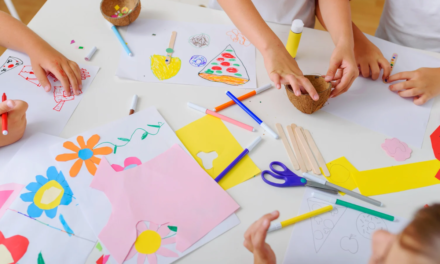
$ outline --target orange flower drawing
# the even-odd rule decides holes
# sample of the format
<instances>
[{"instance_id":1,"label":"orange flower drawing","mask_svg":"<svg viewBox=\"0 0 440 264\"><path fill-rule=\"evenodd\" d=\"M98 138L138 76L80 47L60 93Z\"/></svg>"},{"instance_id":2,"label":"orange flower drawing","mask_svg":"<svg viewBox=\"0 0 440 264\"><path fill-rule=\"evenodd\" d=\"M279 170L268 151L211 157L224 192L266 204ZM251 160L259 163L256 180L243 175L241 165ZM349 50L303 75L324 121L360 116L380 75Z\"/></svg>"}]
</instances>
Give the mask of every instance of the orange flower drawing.
<instances>
[{"instance_id":1,"label":"orange flower drawing","mask_svg":"<svg viewBox=\"0 0 440 264\"><path fill-rule=\"evenodd\" d=\"M100 140L100 136L96 134L87 139L87 145L84 140L83 136L78 136L77 140L79 147L74 144L73 142L67 141L63 144L63 147L72 151L76 153L71 153L61 154L56 157L56 160L62 162L70 161L76 159L77 159L71 168L69 173L71 177L77 176L82 167L84 162L90 174L95 175L97 168L95 164L99 164L101 159L96 157L95 155L107 155L113 152L112 148L108 147L102 147L93 149Z\"/></svg>"}]
</instances>

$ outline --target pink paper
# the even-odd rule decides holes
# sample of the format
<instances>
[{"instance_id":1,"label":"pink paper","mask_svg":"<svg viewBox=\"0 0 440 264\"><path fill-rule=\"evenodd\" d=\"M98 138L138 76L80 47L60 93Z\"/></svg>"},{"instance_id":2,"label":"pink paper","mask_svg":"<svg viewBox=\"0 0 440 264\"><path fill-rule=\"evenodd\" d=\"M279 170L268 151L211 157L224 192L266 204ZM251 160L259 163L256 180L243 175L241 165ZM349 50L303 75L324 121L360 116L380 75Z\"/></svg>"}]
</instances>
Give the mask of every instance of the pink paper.
<instances>
[{"instance_id":1,"label":"pink paper","mask_svg":"<svg viewBox=\"0 0 440 264\"><path fill-rule=\"evenodd\" d=\"M182 253L238 209L239 205L199 166L196 161L178 146L174 145L168 151L141 165L121 172L115 172L104 157L101 162L90 186L104 192L112 205L112 213L107 224L100 233L98 237L118 263L123 263L136 239L136 227L139 221L147 221L157 223L167 223L178 228L176 239L176 249Z\"/></svg>"},{"instance_id":2,"label":"pink paper","mask_svg":"<svg viewBox=\"0 0 440 264\"><path fill-rule=\"evenodd\" d=\"M0 185L0 219L15 199L20 193L24 186L24 185L14 183L10 183L8 184Z\"/></svg>"},{"instance_id":3,"label":"pink paper","mask_svg":"<svg viewBox=\"0 0 440 264\"><path fill-rule=\"evenodd\" d=\"M382 149L384 149L388 156L392 157L397 161L403 161L409 158L410 158L412 151L406 143L402 142L396 138L392 138L394 139L387 139L384 141L386 142L381 145Z\"/></svg>"}]
</instances>

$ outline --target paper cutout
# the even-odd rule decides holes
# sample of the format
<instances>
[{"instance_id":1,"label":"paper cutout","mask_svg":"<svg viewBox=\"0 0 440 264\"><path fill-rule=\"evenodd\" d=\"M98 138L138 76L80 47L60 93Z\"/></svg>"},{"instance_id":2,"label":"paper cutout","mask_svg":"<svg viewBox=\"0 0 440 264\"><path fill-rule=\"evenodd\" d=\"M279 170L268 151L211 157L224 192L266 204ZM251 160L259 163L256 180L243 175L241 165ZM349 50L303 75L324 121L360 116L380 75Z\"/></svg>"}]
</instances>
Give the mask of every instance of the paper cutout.
<instances>
[{"instance_id":1,"label":"paper cutout","mask_svg":"<svg viewBox=\"0 0 440 264\"><path fill-rule=\"evenodd\" d=\"M0 68L0 75L17 67L21 65L23 65L23 61L20 59L15 57L9 56L7 60L5 62Z\"/></svg>"},{"instance_id":2,"label":"paper cutout","mask_svg":"<svg viewBox=\"0 0 440 264\"><path fill-rule=\"evenodd\" d=\"M364 195L371 196L397 192L439 184L440 182L435 176L440 168L440 161L436 160L408 164L388 167L364 171L359 172L353 175L360 192Z\"/></svg>"},{"instance_id":3,"label":"paper cutout","mask_svg":"<svg viewBox=\"0 0 440 264\"><path fill-rule=\"evenodd\" d=\"M175 76L179 71L181 67L181 62L180 58L176 57L172 57L170 63L166 65L165 59L166 61L166 56L158 55L155 55L151 56L151 69L154 75L160 80L164 80L169 79Z\"/></svg>"},{"instance_id":4,"label":"paper cutout","mask_svg":"<svg viewBox=\"0 0 440 264\"><path fill-rule=\"evenodd\" d=\"M37 264L45 264L45 262L41 252L40 252L38 256Z\"/></svg>"},{"instance_id":5,"label":"paper cutout","mask_svg":"<svg viewBox=\"0 0 440 264\"><path fill-rule=\"evenodd\" d=\"M99 249L97 250L102 251L102 246L99 241L96 245L96 249Z\"/></svg>"},{"instance_id":6,"label":"paper cutout","mask_svg":"<svg viewBox=\"0 0 440 264\"><path fill-rule=\"evenodd\" d=\"M103 260L104 256L103 254L96 262L96 264L103 264Z\"/></svg>"},{"instance_id":7,"label":"paper cutout","mask_svg":"<svg viewBox=\"0 0 440 264\"><path fill-rule=\"evenodd\" d=\"M111 167L117 172L123 171L126 170L133 168L142 164L142 163L138 158L134 157L128 157L130 158L126 158L124 162L124 167L121 166L116 164L112 164Z\"/></svg>"},{"instance_id":8,"label":"paper cutout","mask_svg":"<svg viewBox=\"0 0 440 264\"><path fill-rule=\"evenodd\" d=\"M72 229L70 227L65 220L63 215L61 213L59 216L59 219L64 228L64 229L69 236L75 235L74 234L74 233Z\"/></svg>"},{"instance_id":9,"label":"paper cutout","mask_svg":"<svg viewBox=\"0 0 440 264\"><path fill-rule=\"evenodd\" d=\"M137 263L144 263L147 257L149 264L157 264L157 254L165 257L180 257L177 253L167 248L162 246L176 243L176 233L170 234L170 230L168 229L166 224L158 225L152 222L149 223L149 227L143 222L139 222L137 225L137 236L136 240L129 253L126 260L133 258L138 252Z\"/></svg>"},{"instance_id":10,"label":"paper cutout","mask_svg":"<svg viewBox=\"0 0 440 264\"><path fill-rule=\"evenodd\" d=\"M240 44L241 45L246 46L250 46L251 44L249 40L243 35L242 35L240 31L236 29L234 29L232 30L227 32L226 34L230 37L233 42L236 42Z\"/></svg>"},{"instance_id":11,"label":"paper cutout","mask_svg":"<svg viewBox=\"0 0 440 264\"><path fill-rule=\"evenodd\" d=\"M208 47L210 43L210 36L207 34L202 33L202 34L195 35L190 37L188 42L193 46L197 48L201 48Z\"/></svg>"},{"instance_id":12,"label":"paper cutout","mask_svg":"<svg viewBox=\"0 0 440 264\"><path fill-rule=\"evenodd\" d=\"M357 188L357 184L354 180L353 175L359 171L344 157L342 157L326 164L330 172L330 177L325 178L332 183L340 186L350 190L353 190Z\"/></svg>"},{"instance_id":13,"label":"paper cutout","mask_svg":"<svg viewBox=\"0 0 440 264\"><path fill-rule=\"evenodd\" d=\"M26 237L18 235L13 236L6 239L0 230L0 262L4 263L13 264L17 263L24 255L28 249L29 241Z\"/></svg>"},{"instance_id":14,"label":"paper cutout","mask_svg":"<svg viewBox=\"0 0 440 264\"><path fill-rule=\"evenodd\" d=\"M44 211L48 217L53 219L56 215L58 206L63 205L69 205L72 200L73 194L61 171L59 173L53 165L47 169L46 176L47 178L41 175L36 175L36 182L29 183L25 188L31 192L21 194L20 198L25 202L32 202L28 207L27 212L30 217L37 218L41 216Z\"/></svg>"},{"instance_id":15,"label":"paper cutout","mask_svg":"<svg viewBox=\"0 0 440 264\"><path fill-rule=\"evenodd\" d=\"M103 259L102 264L106 264L110 256L111 255L104 255Z\"/></svg>"},{"instance_id":16,"label":"paper cutout","mask_svg":"<svg viewBox=\"0 0 440 264\"><path fill-rule=\"evenodd\" d=\"M95 175L97 169L95 164L99 164L101 159L96 157L95 155L107 155L113 152L112 148L106 147L95 148L100 139L100 136L95 134L88 139L87 144L85 142L83 136L78 136L77 140L79 147L70 141L66 141L63 145L63 147L76 153L71 153L61 154L56 157L56 161L64 162L74 160L76 159L69 172L70 176L73 177L77 176L82 167L84 162L88 171L91 175Z\"/></svg>"},{"instance_id":17,"label":"paper cutout","mask_svg":"<svg viewBox=\"0 0 440 264\"><path fill-rule=\"evenodd\" d=\"M205 57L201 55L195 55L191 57L189 61L190 65L194 66L195 67L202 67L206 65L207 61L206 57Z\"/></svg>"},{"instance_id":18,"label":"paper cutout","mask_svg":"<svg viewBox=\"0 0 440 264\"><path fill-rule=\"evenodd\" d=\"M65 90L63 86L54 86L54 92L53 90L54 100L57 104L53 109L54 110L60 112L66 101L72 101L75 99L75 95L72 91L71 94L72 95L68 96L66 95ZM80 94L82 94L82 91L79 91Z\"/></svg>"},{"instance_id":19,"label":"paper cutout","mask_svg":"<svg viewBox=\"0 0 440 264\"><path fill-rule=\"evenodd\" d=\"M396 138L392 138L394 139L387 139L384 141L386 142L381 145L382 149L386 152L388 156L392 157L397 161L403 161L409 158L410 158L412 151L409 147L405 142L402 142Z\"/></svg>"},{"instance_id":20,"label":"paper cutout","mask_svg":"<svg viewBox=\"0 0 440 264\"><path fill-rule=\"evenodd\" d=\"M430 139L431 137L431 144L433 149L434 155L436 158L436 159L440 161L440 126L431 134ZM435 177L439 180L440 180L440 170L439 170L436 175Z\"/></svg>"},{"instance_id":21,"label":"paper cutout","mask_svg":"<svg viewBox=\"0 0 440 264\"><path fill-rule=\"evenodd\" d=\"M210 170L213 166L213 162L218 156L218 154L214 151L208 153L202 152L200 152L196 155L202 160L203 168L206 170Z\"/></svg>"},{"instance_id":22,"label":"paper cutout","mask_svg":"<svg viewBox=\"0 0 440 264\"><path fill-rule=\"evenodd\" d=\"M20 193L21 191L24 187L24 185L13 183L8 183L10 184L6 184L0 185L0 218L3 218L2 217L6 211Z\"/></svg>"},{"instance_id":23,"label":"paper cutout","mask_svg":"<svg viewBox=\"0 0 440 264\"><path fill-rule=\"evenodd\" d=\"M72 39L70 43L71 44L75 43L74 39L73 41Z\"/></svg>"},{"instance_id":24,"label":"paper cutout","mask_svg":"<svg viewBox=\"0 0 440 264\"><path fill-rule=\"evenodd\" d=\"M243 149L220 119L207 115L176 131L176 134L196 161L202 166L202 160L196 155L200 152L210 152L214 151L220 156L213 161L213 168L205 171L213 178L217 177L243 150ZM248 155L247 155L228 173L228 177L223 178L219 183L222 188L228 189L253 177L261 172Z\"/></svg>"},{"instance_id":25,"label":"paper cutout","mask_svg":"<svg viewBox=\"0 0 440 264\"><path fill-rule=\"evenodd\" d=\"M219 82L231 85L241 85L246 83L250 80L246 69L242 62L236 54L235 51L231 45L228 45L222 52L213 59L199 72L199 76L207 80L215 82Z\"/></svg>"},{"instance_id":26,"label":"paper cutout","mask_svg":"<svg viewBox=\"0 0 440 264\"><path fill-rule=\"evenodd\" d=\"M142 131L141 140L144 140L149 135L153 135L151 136L157 135L160 131L161 127L165 124L164 123L159 121L157 125L152 125L148 124L147 126L152 128L153 130L156 129L156 133L151 133L146 130L142 128L137 128L134 130L129 138L123 137L116 138L121 142L124 142L124 144L118 144L120 145L110 142L102 142L95 146L97 146L107 144L111 145L113 148L113 153L116 154L118 148L124 147L132 141L133 137L137 132L138 131Z\"/></svg>"},{"instance_id":27,"label":"paper cutout","mask_svg":"<svg viewBox=\"0 0 440 264\"><path fill-rule=\"evenodd\" d=\"M27 65L22 68L18 75L22 77L26 80L38 86L39 88L41 85L41 84L36 76L33 71L32 66L28 65Z\"/></svg>"},{"instance_id":28,"label":"paper cutout","mask_svg":"<svg viewBox=\"0 0 440 264\"><path fill-rule=\"evenodd\" d=\"M106 159L102 160L90 186L95 189L103 191L112 205L112 212L109 220L98 236L117 263L122 263L126 258L136 238L136 226L138 222L143 220L158 223L168 223L179 227L176 239L176 250L183 252L204 236L239 208L238 204L211 179L207 175L189 155L176 144L170 149L145 163L132 169L120 172L115 172ZM196 213L198 221L193 221Z\"/></svg>"}]
</instances>

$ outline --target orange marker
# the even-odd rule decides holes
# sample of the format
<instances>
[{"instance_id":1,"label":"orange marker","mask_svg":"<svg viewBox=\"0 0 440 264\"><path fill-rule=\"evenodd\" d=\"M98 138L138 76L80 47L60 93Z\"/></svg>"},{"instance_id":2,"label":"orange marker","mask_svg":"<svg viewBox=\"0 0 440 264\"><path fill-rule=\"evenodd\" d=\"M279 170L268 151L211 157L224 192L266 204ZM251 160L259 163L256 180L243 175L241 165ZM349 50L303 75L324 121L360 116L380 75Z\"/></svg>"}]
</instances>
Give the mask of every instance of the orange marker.
<instances>
[{"instance_id":1,"label":"orange marker","mask_svg":"<svg viewBox=\"0 0 440 264\"><path fill-rule=\"evenodd\" d=\"M238 100L242 101L253 96L261 93L271 88L272 88L272 84L268 84L266 85L241 96L237 98ZM219 106L215 107L214 111L217 112L218 112L226 108L235 104L236 103L232 100Z\"/></svg>"}]
</instances>

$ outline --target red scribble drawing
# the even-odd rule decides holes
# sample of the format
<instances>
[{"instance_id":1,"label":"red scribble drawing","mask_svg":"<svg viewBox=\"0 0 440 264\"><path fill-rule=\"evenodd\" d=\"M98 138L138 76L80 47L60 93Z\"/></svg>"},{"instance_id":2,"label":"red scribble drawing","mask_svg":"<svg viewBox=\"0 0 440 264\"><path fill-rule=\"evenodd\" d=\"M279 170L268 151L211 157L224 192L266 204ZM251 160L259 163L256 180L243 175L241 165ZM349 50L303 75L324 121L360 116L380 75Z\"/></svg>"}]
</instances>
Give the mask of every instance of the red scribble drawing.
<instances>
[{"instance_id":1,"label":"red scribble drawing","mask_svg":"<svg viewBox=\"0 0 440 264\"><path fill-rule=\"evenodd\" d=\"M27 65L22 68L18 75L22 77L26 80L40 87L41 85L33 71L32 67L33 66Z\"/></svg>"},{"instance_id":2,"label":"red scribble drawing","mask_svg":"<svg viewBox=\"0 0 440 264\"><path fill-rule=\"evenodd\" d=\"M75 99L75 95L71 91L71 96L67 96L66 94L63 86L54 86L54 90L53 95L54 93L54 99L57 104L53 109L54 110L60 112L63 106L66 101L72 101ZM80 94L82 94L82 91L79 91Z\"/></svg>"},{"instance_id":3,"label":"red scribble drawing","mask_svg":"<svg viewBox=\"0 0 440 264\"><path fill-rule=\"evenodd\" d=\"M53 83L54 82L58 82L59 81L55 75L53 73L49 72L50 73L46 76L49 78L52 78Z\"/></svg>"},{"instance_id":4,"label":"red scribble drawing","mask_svg":"<svg viewBox=\"0 0 440 264\"><path fill-rule=\"evenodd\" d=\"M91 77L89 72L85 69L81 68L81 78L82 80L86 80L87 77Z\"/></svg>"},{"instance_id":5,"label":"red scribble drawing","mask_svg":"<svg viewBox=\"0 0 440 264\"><path fill-rule=\"evenodd\" d=\"M230 37L233 42L237 42L242 45L247 47L248 46L251 44L249 40L243 35L242 36L241 32L236 29L234 29L232 30L227 32L226 34Z\"/></svg>"}]
</instances>

